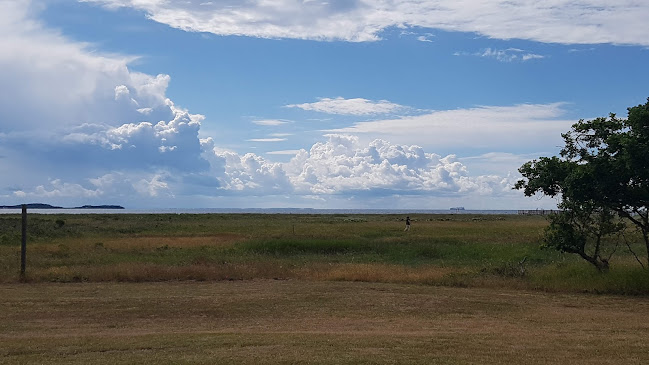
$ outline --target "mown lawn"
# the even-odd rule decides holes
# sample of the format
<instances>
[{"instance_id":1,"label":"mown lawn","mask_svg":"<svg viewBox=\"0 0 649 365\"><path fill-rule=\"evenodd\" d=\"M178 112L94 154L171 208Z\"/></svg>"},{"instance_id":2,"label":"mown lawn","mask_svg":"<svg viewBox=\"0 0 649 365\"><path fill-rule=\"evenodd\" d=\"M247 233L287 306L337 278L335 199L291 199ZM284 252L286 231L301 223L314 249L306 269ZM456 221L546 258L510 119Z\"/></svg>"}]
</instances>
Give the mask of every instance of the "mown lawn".
<instances>
[{"instance_id":1,"label":"mown lawn","mask_svg":"<svg viewBox=\"0 0 649 365\"><path fill-rule=\"evenodd\" d=\"M297 363L326 364L521 364L641 364L649 362L649 324L645 319L649 303L643 298L580 294L562 294L502 289L456 288L420 285L292 280L249 280L245 281L138 283L68 283L0 284L0 363L13 364L185 364L246 363L282 364Z\"/></svg>"}]
</instances>

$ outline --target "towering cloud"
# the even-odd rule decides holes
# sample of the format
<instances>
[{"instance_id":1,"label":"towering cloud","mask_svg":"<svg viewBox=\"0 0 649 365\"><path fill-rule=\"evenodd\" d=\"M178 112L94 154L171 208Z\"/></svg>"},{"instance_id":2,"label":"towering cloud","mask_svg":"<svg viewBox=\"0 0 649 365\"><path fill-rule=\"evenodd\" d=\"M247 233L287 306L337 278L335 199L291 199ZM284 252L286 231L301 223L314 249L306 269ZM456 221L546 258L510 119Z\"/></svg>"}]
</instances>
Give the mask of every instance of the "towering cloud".
<instances>
[{"instance_id":1,"label":"towering cloud","mask_svg":"<svg viewBox=\"0 0 649 365\"><path fill-rule=\"evenodd\" d=\"M173 114L166 104L165 91L170 78L166 75L153 76L130 71L127 66L132 57L96 54L90 45L71 41L51 29L46 28L32 17L29 1L21 2L8 1L0 3L0 11L3 15L0 20L0 81L9 97L0 98L0 107L3 111L3 121L0 132L10 132L42 127L50 129L86 122L103 123L114 125L143 119L145 115L150 119L167 119Z\"/></svg>"}]
</instances>

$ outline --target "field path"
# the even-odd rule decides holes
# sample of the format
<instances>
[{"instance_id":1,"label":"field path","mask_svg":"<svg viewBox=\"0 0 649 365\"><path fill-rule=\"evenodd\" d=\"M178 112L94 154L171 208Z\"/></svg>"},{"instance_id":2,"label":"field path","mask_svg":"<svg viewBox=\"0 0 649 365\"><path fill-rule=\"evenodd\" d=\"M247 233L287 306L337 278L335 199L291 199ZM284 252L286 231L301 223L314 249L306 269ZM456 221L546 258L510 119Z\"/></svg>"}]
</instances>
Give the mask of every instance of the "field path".
<instances>
[{"instance_id":1,"label":"field path","mask_svg":"<svg viewBox=\"0 0 649 365\"><path fill-rule=\"evenodd\" d=\"M302 363L325 364L356 363L393 364L397 363L506 364L516 363L535 364L567 363L578 364L640 364L649 362L649 300L645 298L567 294L485 289L473 289L373 283L256 280L250 281L138 283L0 284L0 363L99 364L140 363L170 364L187 363Z\"/></svg>"}]
</instances>

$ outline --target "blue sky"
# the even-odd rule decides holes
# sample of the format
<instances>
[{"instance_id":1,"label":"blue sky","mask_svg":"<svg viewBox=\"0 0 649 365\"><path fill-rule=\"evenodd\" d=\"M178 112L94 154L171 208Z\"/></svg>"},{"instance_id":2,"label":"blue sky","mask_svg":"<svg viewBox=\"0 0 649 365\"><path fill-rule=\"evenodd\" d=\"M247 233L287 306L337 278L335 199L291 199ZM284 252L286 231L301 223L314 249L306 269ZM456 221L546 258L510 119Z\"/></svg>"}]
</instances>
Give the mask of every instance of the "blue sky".
<instances>
[{"instance_id":1,"label":"blue sky","mask_svg":"<svg viewBox=\"0 0 649 365\"><path fill-rule=\"evenodd\" d=\"M444 209L459 205L472 209L529 209L553 207L557 202L548 198L526 198L510 188L519 177L517 168L528 159L557 154L561 135L578 119L626 113L626 107L643 103L649 95L649 37L649 5L639 1L558 0L549 5L534 2L481 0L383 1L253 0L249 1L97 0L0 1L0 83L3 87L0 122L0 203L42 202L62 205L119 204L132 208L269 207Z\"/></svg>"}]
</instances>

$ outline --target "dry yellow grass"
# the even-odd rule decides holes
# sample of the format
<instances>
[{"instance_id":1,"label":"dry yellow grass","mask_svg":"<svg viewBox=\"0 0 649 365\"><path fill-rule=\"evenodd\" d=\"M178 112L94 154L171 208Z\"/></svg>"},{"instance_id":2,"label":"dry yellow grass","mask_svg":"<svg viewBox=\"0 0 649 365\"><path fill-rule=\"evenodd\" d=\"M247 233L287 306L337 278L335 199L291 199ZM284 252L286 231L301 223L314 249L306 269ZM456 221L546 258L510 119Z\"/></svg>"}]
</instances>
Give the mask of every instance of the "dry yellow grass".
<instances>
[{"instance_id":1,"label":"dry yellow grass","mask_svg":"<svg viewBox=\"0 0 649 365\"><path fill-rule=\"evenodd\" d=\"M29 275L32 282L46 282L50 281L69 282L79 281L96 282L116 281L121 282L170 281L188 280L207 281L265 279L301 279L321 281L355 281L385 283L424 284L438 285L443 284L455 284L449 278L466 273L469 269L465 268L428 266L410 267L399 265L372 263L310 263L306 265L297 265L274 260L232 263L228 262L204 262L199 257L194 263L176 266L172 265L147 263L121 263L99 266L93 265L59 266L32 270ZM500 285L483 285L487 288Z\"/></svg>"},{"instance_id":2,"label":"dry yellow grass","mask_svg":"<svg viewBox=\"0 0 649 365\"><path fill-rule=\"evenodd\" d=\"M143 282L147 281L208 280L293 279L302 279L324 281L355 281L389 283L423 284L441 284L451 275L464 273L467 269L429 266L423 267L407 267L398 265L378 264L355 264L351 263L294 265L271 261L240 263L227 263L201 262L200 258L194 264L178 266L155 264L131 263L123 263L101 266L61 266L32 270L30 277L34 282L47 281L61 281L65 282L80 281L102 282L111 281Z\"/></svg>"},{"instance_id":3,"label":"dry yellow grass","mask_svg":"<svg viewBox=\"0 0 649 365\"><path fill-rule=\"evenodd\" d=\"M2 284L0 288L0 363L97 364L153 363L160 364L197 363L233 363L394 364L398 363L501 364L519 363L534 364L641 364L649 362L649 324L645 319L649 304L645 298L542 293L522 291L433 287L429 286L350 282L327 282L255 280L248 281L160 283Z\"/></svg>"},{"instance_id":4,"label":"dry yellow grass","mask_svg":"<svg viewBox=\"0 0 649 365\"><path fill-rule=\"evenodd\" d=\"M77 239L73 239L67 238L63 241L66 246L75 247L94 247L101 244L105 248L117 251L129 251L137 249L154 249L162 247L188 248L208 246L213 247L227 247L244 240L246 236L235 234L215 234L207 236L139 236L93 239L89 238ZM33 250L47 252L52 252L58 249L59 241L53 241L52 243L44 245L35 245Z\"/></svg>"},{"instance_id":5,"label":"dry yellow grass","mask_svg":"<svg viewBox=\"0 0 649 365\"><path fill-rule=\"evenodd\" d=\"M456 274L461 273L467 269L444 267L436 267L432 266L418 267L411 267L399 265L393 265L373 263L369 264L343 263L339 264L315 264L301 270L297 276L316 280L337 281L357 281L391 283L438 283L451 274Z\"/></svg>"},{"instance_id":6,"label":"dry yellow grass","mask_svg":"<svg viewBox=\"0 0 649 365\"><path fill-rule=\"evenodd\" d=\"M35 282L48 281L71 282L79 281L102 282L110 281L125 282L168 281L193 280L200 281L237 280L248 280L257 278L284 279L294 277L294 273L290 268L272 263L257 262L253 263L235 263L205 264L198 262L193 264L179 266L145 263L120 263L102 266L64 266L33 270L30 274L31 280Z\"/></svg>"}]
</instances>

